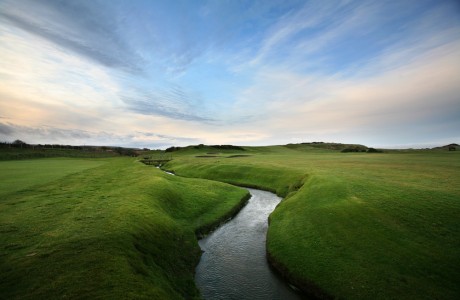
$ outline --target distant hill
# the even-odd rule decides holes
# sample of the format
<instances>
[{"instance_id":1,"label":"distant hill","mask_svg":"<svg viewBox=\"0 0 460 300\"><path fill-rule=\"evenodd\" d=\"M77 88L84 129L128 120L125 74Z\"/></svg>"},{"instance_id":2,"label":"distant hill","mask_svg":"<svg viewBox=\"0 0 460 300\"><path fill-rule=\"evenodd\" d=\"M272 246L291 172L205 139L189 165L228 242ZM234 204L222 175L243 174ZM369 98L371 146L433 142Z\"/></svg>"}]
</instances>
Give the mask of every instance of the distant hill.
<instances>
[{"instance_id":1,"label":"distant hill","mask_svg":"<svg viewBox=\"0 0 460 300\"><path fill-rule=\"evenodd\" d=\"M438 147L432 148L434 150L441 150L456 151L460 151L460 145L455 143L452 143L450 144Z\"/></svg>"},{"instance_id":2,"label":"distant hill","mask_svg":"<svg viewBox=\"0 0 460 300\"><path fill-rule=\"evenodd\" d=\"M244 147L239 146L229 145L208 145L200 144L198 145L192 145L184 147L173 147L175 146L166 149L165 152L173 152L181 150L186 150L195 149L200 150L217 151L223 151L228 150L235 151L233 150L241 151L245 151Z\"/></svg>"},{"instance_id":3,"label":"distant hill","mask_svg":"<svg viewBox=\"0 0 460 300\"><path fill-rule=\"evenodd\" d=\"M100 146L78 146L54 144L29 144L20 140L16 140L12 143L6 142L0 142L0 160L32 159L35 158L58 157L86 157L91 158L102 157L125 156L138 156L149 149L126 148L122 147Z\"/></svg>"},{"instance_id":4,"label":"distant hill","mask_svg":"<svg viewBox=\"0 0 460 300\"><path fill-rule=\"evenodd\" d=\"M316 142L310 142L306 143L292 144L287 144L285 147L292 149L296 149L301 150L305 149L306 150L314 148L329 150L332 150L348 152L366 152L369 148L366 146L358 144L348 144L336 143Z\"/></svg>"}]
</instances>

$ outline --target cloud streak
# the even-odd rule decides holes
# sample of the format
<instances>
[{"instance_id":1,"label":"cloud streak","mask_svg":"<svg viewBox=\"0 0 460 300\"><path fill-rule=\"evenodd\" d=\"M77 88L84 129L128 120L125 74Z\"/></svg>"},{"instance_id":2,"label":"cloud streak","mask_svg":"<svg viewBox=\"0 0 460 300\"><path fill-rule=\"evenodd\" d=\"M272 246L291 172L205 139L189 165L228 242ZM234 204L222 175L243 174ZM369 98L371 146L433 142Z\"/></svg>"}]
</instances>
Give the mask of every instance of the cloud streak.
<instances>
[{"instance_id":1,"label":"cloud streak","mask_svg":"<svg viewBox=\"0 0 460 300\"><path fill-rule=\"evenodd\" d=\"M196 114L188 113L181 107L175 107L171 105L173 103L168 103L168 101L162 101L165 100L169 100L164 95L146 94L146 95L134 97L126 96L122 96L122 100L127 106L129 110L136 113L148 115L163 116L171 119L180 120L190 121L205 122L210 122L214 121L213 119L201 116Z\"/></svg>"},{"instance_id":2,"label":"cloud streak","mask_svg":"<svg viewBox=\"0 0 460 300\"><path fill-rule=\"evenodd\" d=\"M7 1L3 3L0 17L19 28L49 41L58 46L69 50L107 67L120 69L125 71L137 73L141 72L142 60L128 46L117 33L116 28L117 24L102 14L98 13L98 9L84 7L84 1L73 2L48 0L40 1L29 1ZM106 8L100 7L101 10Z\"/></svg>"},{"instance_id":3,"label":"cloud streak","mask_svg":"<svg viewBox=\"0 0 460 300\"><path fill-rule=\"evenodd\" d=\"M20 139L26 141L34 140L35 144L53 144L57 143L62 144L85 145L127 146L125 147L139 147L162 148L179 143L195 143L199 140L192 138L171 136L149 132L135 132L128 134L119 134L102 131L91 131L76 129L68 129L44 126L37 127L21 126L9 123L0 123L0 140L9 141L13 139Z\"/></svg>"},{"instance_id":4,"label":"cloud streak","mask_svg":"<svg viewBox=\"0 0 460 300\"><path fill-rule=\"evenodd\" d=\"M259 77L259 81L244 97L264 99L263 103L257 103L254 107L266 107L266 114L272 116L267 120L262 118L258 122L258 126L266 128L275 135L280 135L284 132L292 132L295 127L298 136L315 136L319 134L327 138L345 140L347 136L359 142L359 138L371 140L375 143L379 139L389 141L394 140L401 144L406 140L427 140L449 136L458 137L454 129L460 126L459 92L460 62L457 54L460 50L460 43L450 45L441 47L412 60L410 64L391 69L368 78L326 77L311 77L268 69L263 71L264 77ZM274 90L265 91L267 86L274 87ZM280 87L290 87L286 91Z\"/></svg>"}]
</instances>

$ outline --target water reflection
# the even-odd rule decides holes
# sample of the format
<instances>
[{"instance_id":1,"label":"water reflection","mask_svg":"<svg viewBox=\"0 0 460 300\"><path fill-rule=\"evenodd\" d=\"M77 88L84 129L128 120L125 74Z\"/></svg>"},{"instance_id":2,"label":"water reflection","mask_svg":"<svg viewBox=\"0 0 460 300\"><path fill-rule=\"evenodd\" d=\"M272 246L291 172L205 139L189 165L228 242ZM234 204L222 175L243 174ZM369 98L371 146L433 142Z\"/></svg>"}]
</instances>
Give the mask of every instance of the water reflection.
<instances>
[{"instance_id":1,"label":"water reflection","mask_svg":"<svg viewBox=\"0 0 460 300\"><path fill-rule=\"evenodd\" d=\"M201 292L204 299L301 299L298 295L270 269L266 259L265 241L268 224L268 216L282 199L271 193L257 190L249 189L252 196L248 203L233 220L225 224L207 237L199 241L200 246L204 252L196 271L196 283Z\"/></svg>"}]
</instances>

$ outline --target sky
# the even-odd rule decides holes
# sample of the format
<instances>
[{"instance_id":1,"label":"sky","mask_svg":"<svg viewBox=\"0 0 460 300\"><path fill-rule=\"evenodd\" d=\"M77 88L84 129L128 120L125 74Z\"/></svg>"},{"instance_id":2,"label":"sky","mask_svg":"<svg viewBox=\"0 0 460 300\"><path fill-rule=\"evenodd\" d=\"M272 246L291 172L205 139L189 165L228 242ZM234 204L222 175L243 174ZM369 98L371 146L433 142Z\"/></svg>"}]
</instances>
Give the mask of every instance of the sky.
<instances>
[{"instance_id":1,"label":"sky","mask_svg":"<svg viewBox=\"0 0 460 300\"><path fill-rule=\"evenodd\" d=\"M270 145L318 141L362 144L373 147L428 147L460 142L460 0L359 0L262 1L216 0L132 0L128 1L106 0L0 0L0 141L22 140L32 144L100 145L149 148L153 149L198 144Z\"/></svg>"}]
</instances>

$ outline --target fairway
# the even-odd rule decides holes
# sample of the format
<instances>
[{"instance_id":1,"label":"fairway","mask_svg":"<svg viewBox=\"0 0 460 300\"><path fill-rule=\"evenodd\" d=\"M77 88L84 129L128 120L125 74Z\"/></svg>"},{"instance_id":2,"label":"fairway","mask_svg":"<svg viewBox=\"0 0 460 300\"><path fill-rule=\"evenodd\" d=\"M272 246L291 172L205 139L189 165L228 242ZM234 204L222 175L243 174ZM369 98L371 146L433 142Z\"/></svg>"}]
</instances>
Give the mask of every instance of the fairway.
<instances>
[{"instance_id":1,"label":"fairway","mask_svg":"<svg viewBox=\"0 0 460 300\"><path fill-rule=\"evenodd\" d=\"M352 299L387 298L422 299L457 299L460 295L460 230L458 223L460 212L460 153L444 151L395 151L388 153L345 153L299 145L266 147L247 147L245 151L221 152L210 158L200 158L208 149L201 150L189 148L179 151L165 167L183 176L205 178L275 191L280 195L286 197L271 215L268 236L267 249L271 262L296 285L317 295Z\"/></svg>"},{"instance_id":2,"label":"fairway","mask_svg":"<svg viewBox=\"0 0 460 300\"><path fill-rule=\"evenodd\" d=\"M0 161L0 184L1 182L0 196L26 189L35 186L45 184L71 174L75 173L104 164L107 161L99 160L78 159L60 158L56 158L52 159L39 159L31 160L9 161Z\"/></svg>"}]
</instances>

